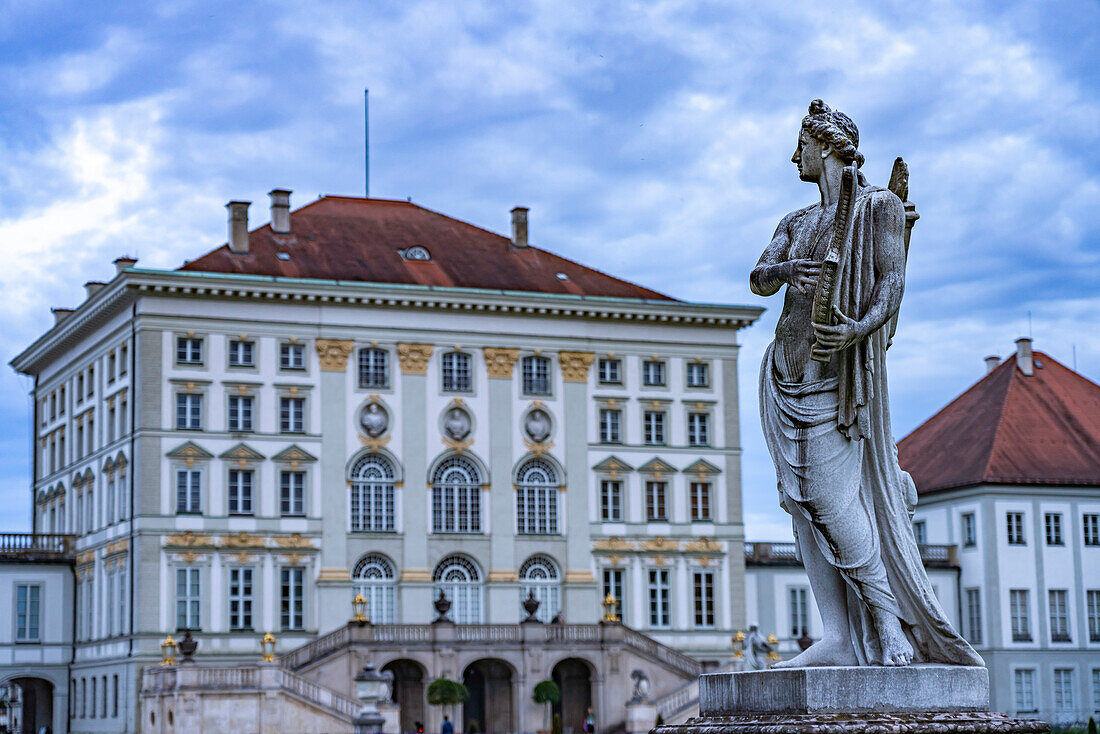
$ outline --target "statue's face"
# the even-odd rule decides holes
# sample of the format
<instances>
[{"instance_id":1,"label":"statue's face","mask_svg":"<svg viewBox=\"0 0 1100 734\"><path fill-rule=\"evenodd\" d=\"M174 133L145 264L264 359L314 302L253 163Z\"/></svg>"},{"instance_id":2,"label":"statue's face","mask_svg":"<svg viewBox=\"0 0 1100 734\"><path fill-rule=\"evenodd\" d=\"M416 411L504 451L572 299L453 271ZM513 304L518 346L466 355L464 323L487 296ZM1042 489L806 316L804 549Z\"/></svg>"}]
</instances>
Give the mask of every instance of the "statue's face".
<instances>
[{"instance_id":1,"label":"statue's face","mask_svg":"<svg viewBox=\"0 0 1100 734\"><path fill-rule=\"evenodd\" d=\"M822 168L822 143L810 134L804 127L800 132L797 145L791 159L798 167L800 179L807 182L815 183L819 180Z\"/></svg>"}]
</instances>

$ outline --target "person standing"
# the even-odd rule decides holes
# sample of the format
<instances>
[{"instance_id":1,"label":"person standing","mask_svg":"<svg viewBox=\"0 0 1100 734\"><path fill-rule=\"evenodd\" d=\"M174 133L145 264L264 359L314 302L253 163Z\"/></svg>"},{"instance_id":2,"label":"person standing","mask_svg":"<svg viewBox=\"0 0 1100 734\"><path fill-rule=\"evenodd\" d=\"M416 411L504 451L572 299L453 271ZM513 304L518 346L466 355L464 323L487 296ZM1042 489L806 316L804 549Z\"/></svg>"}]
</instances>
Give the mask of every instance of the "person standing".
<instances>
[{"instance_id":1,"label":"person standing","mask_svg":"<svg viewBox=\"0 0 1100 734\"><path fill-rule=\"evenodd\" d=\"M454 734L454 727L452 722L450 722L449 717L445 714L441 730L441 734Z\"/></svg>"}]
</instances>

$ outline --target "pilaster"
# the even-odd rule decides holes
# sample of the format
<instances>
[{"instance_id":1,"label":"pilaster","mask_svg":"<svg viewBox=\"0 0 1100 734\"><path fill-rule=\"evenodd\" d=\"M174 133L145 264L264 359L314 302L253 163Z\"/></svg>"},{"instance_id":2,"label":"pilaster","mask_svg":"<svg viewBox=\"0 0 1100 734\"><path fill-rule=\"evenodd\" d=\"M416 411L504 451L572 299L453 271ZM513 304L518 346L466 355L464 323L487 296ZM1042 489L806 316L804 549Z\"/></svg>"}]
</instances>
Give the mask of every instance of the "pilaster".
<instances>
[{"instance_id":1,"label":"pilaster","mask_svg":"<svg viewBox=\"0 0 1100 734\"><path fill-rule=\"evenodd\" d=\"M328 520L322 524L322 538L320 568L316 583L319 601L317 620L319 633L324 634L344 624L348 618L352 596L347 554L347 518L345 497L347 485L344 469L347 440L347 362L353 348L352 340L317 339L315 344L320 361L320 389L319 393L321 420L321 515Z\"/></svg>"},{"instance_id":2,"label":"pilaster","mask_svg":"<svg viewBox=\"0 0 1100 734\"><path fill-rule=\"evenodd\" d=\"M742 512L741 449L739 419L739 400L736 357L721 360L721 380L722 400L720 408L723 412L724 424L724 443L727 448L736 449L726 459L724 470L727 523L736 535L728 538L728 559L726 583L729 589L729 605L733 629L743 629L746 625L744 531ZM720 490L716 482L715 491Z\"/></svg>"},{"instance_id":3,"label":"pilaster","mask_svg":"<svg viewBox=\"0 0 1100 734\"><path fill-rule=\"evenodd\" d=\"M403 566L400 572L399 616L397 621L404 623L430 623L434 618L431 569L429 565L428 548L429 518L431 507L427 483L428 459L426 426L432 424L427 415L427 367L433 351L433 345L401 343L397 345L401 373L402 448L404 464L403 508Z\"/></svg>"},{"instance_id":4,"label":"pilaster","mask_svg":"<svg viewBox=\"0 0 1100 734\"><path fill-rule=\"evenodd\" d=\"M588 623L598 621L600 614L599 595L596 580L592 572L591 541L588 500L588 478L589 474L587 448L589 427L587 418L588 382L589 369L594 359L594 353L562 351L559 356L563 379L562 401L564 417L564 461L566 469L566 517L572 519L567 536L566 569L562 608L572 610L576 616L568 621L575 623Z\"/></svg>"},{"instance_id":5,"label":"pilaster","mask_svg":"<svg viewBox=\"0 0 1100 734\"><path fill-rule=\"evenodd\" d=\"M514 367L519 355L519 349L485 347L484 351L488 377L490 461L491 483L489 495L492 534L490 536L490 568L487 587L486 622L491 623L516 623L521 620L516 565L524 560L515 557L515 521L514 516L515 492L512 471L514 461L513 440L513 381Z\"/></svg>"}]
</instances>

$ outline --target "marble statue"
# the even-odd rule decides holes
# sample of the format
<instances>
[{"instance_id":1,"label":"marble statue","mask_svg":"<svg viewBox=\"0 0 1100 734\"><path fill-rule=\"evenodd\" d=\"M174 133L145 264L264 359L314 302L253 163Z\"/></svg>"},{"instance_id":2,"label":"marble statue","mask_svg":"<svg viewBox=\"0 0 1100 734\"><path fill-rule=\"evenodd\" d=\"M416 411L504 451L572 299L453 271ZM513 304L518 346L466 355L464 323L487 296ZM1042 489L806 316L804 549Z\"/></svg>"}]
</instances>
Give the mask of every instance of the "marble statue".
<instances>
[{"instance_id":1,"label":"marble statue","mask_svg":"<svg viewBox=\"0 0 1100 734\"><path fill-rule=\"evenodd\" d=\"M983 661L949 624L925 573L910 520L917 493L910 476L899 467L890 421L885 355L903 292L906 251L903 201L891 190L870 186L859 169L863 163L857 127L848 116L815 99L804 117L793 158L802 181L817 184L820 202L785 215L751 275L750 284L754 293L768 297L787 285L783 310L761 366L760 397L763 431L776 468L781 506L792 515L798 550L812 586L824 626L824 636L799 655L772 667L879 665L902 666L917 662L983 666Z\"/></svg>"},{"instance_id":2,"label":"marble statue","mask_svg":"<svg viewBox=\"0 0 1100 734\"><path fill-rule=\"evenodd\" d=\"M635 703L643 702L648 700L650 696L650 680L644 671L640 669L636 669L632 671L631 676L633 683L633 694L630 702Z\"/></svg>"},{"instance_id":3,"label":"marble statue","mask_svg":"<svg viewBox=\"0 0 1100 734\"><path fill-rule=\"evenodd\" d=\"M373 438L376 438L384 433L388 426L388 415L376 401L368 404L361 416L361 423L368 435Z\"/></svg>"},{"instance_id":4,"label":"marble statue","mask_svg":"<svg viewBox=\"0 0 1100 734\"><path fill-rule=\"evenodd\" d=\"M747 670L764 670L768 668L767 655L773 651L772 645L768 642L766 637L759 631L757 625L751 625L744 641L745 657L746 662L745 666Z\"/></svg>"}]
</instances>

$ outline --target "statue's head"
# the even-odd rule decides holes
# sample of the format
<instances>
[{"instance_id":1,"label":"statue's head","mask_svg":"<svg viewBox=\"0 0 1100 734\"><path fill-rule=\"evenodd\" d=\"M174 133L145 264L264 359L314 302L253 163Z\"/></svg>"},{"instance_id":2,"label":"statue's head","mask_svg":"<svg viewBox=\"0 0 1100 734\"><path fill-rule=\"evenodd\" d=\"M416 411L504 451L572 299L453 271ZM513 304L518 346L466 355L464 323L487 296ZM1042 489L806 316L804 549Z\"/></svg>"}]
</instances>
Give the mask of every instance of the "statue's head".
<instances>
[{"instance_id":1,"label":"statue's head","mask_svg":"<svg viewBox=\"0 0 1100 734\"><path fill-rule=\"evenodd\" d=\"M831 110L822 100L818 99L810 103L808 113L802 120L798 143L792 161L799 166L800 177L805 181L817 181L821 173L823 160L832 156L845 165L855 162L858 168L862 166L865 157L858 151L859 133L854 121L843 112Z\"/></svg>"}]
</instances>

